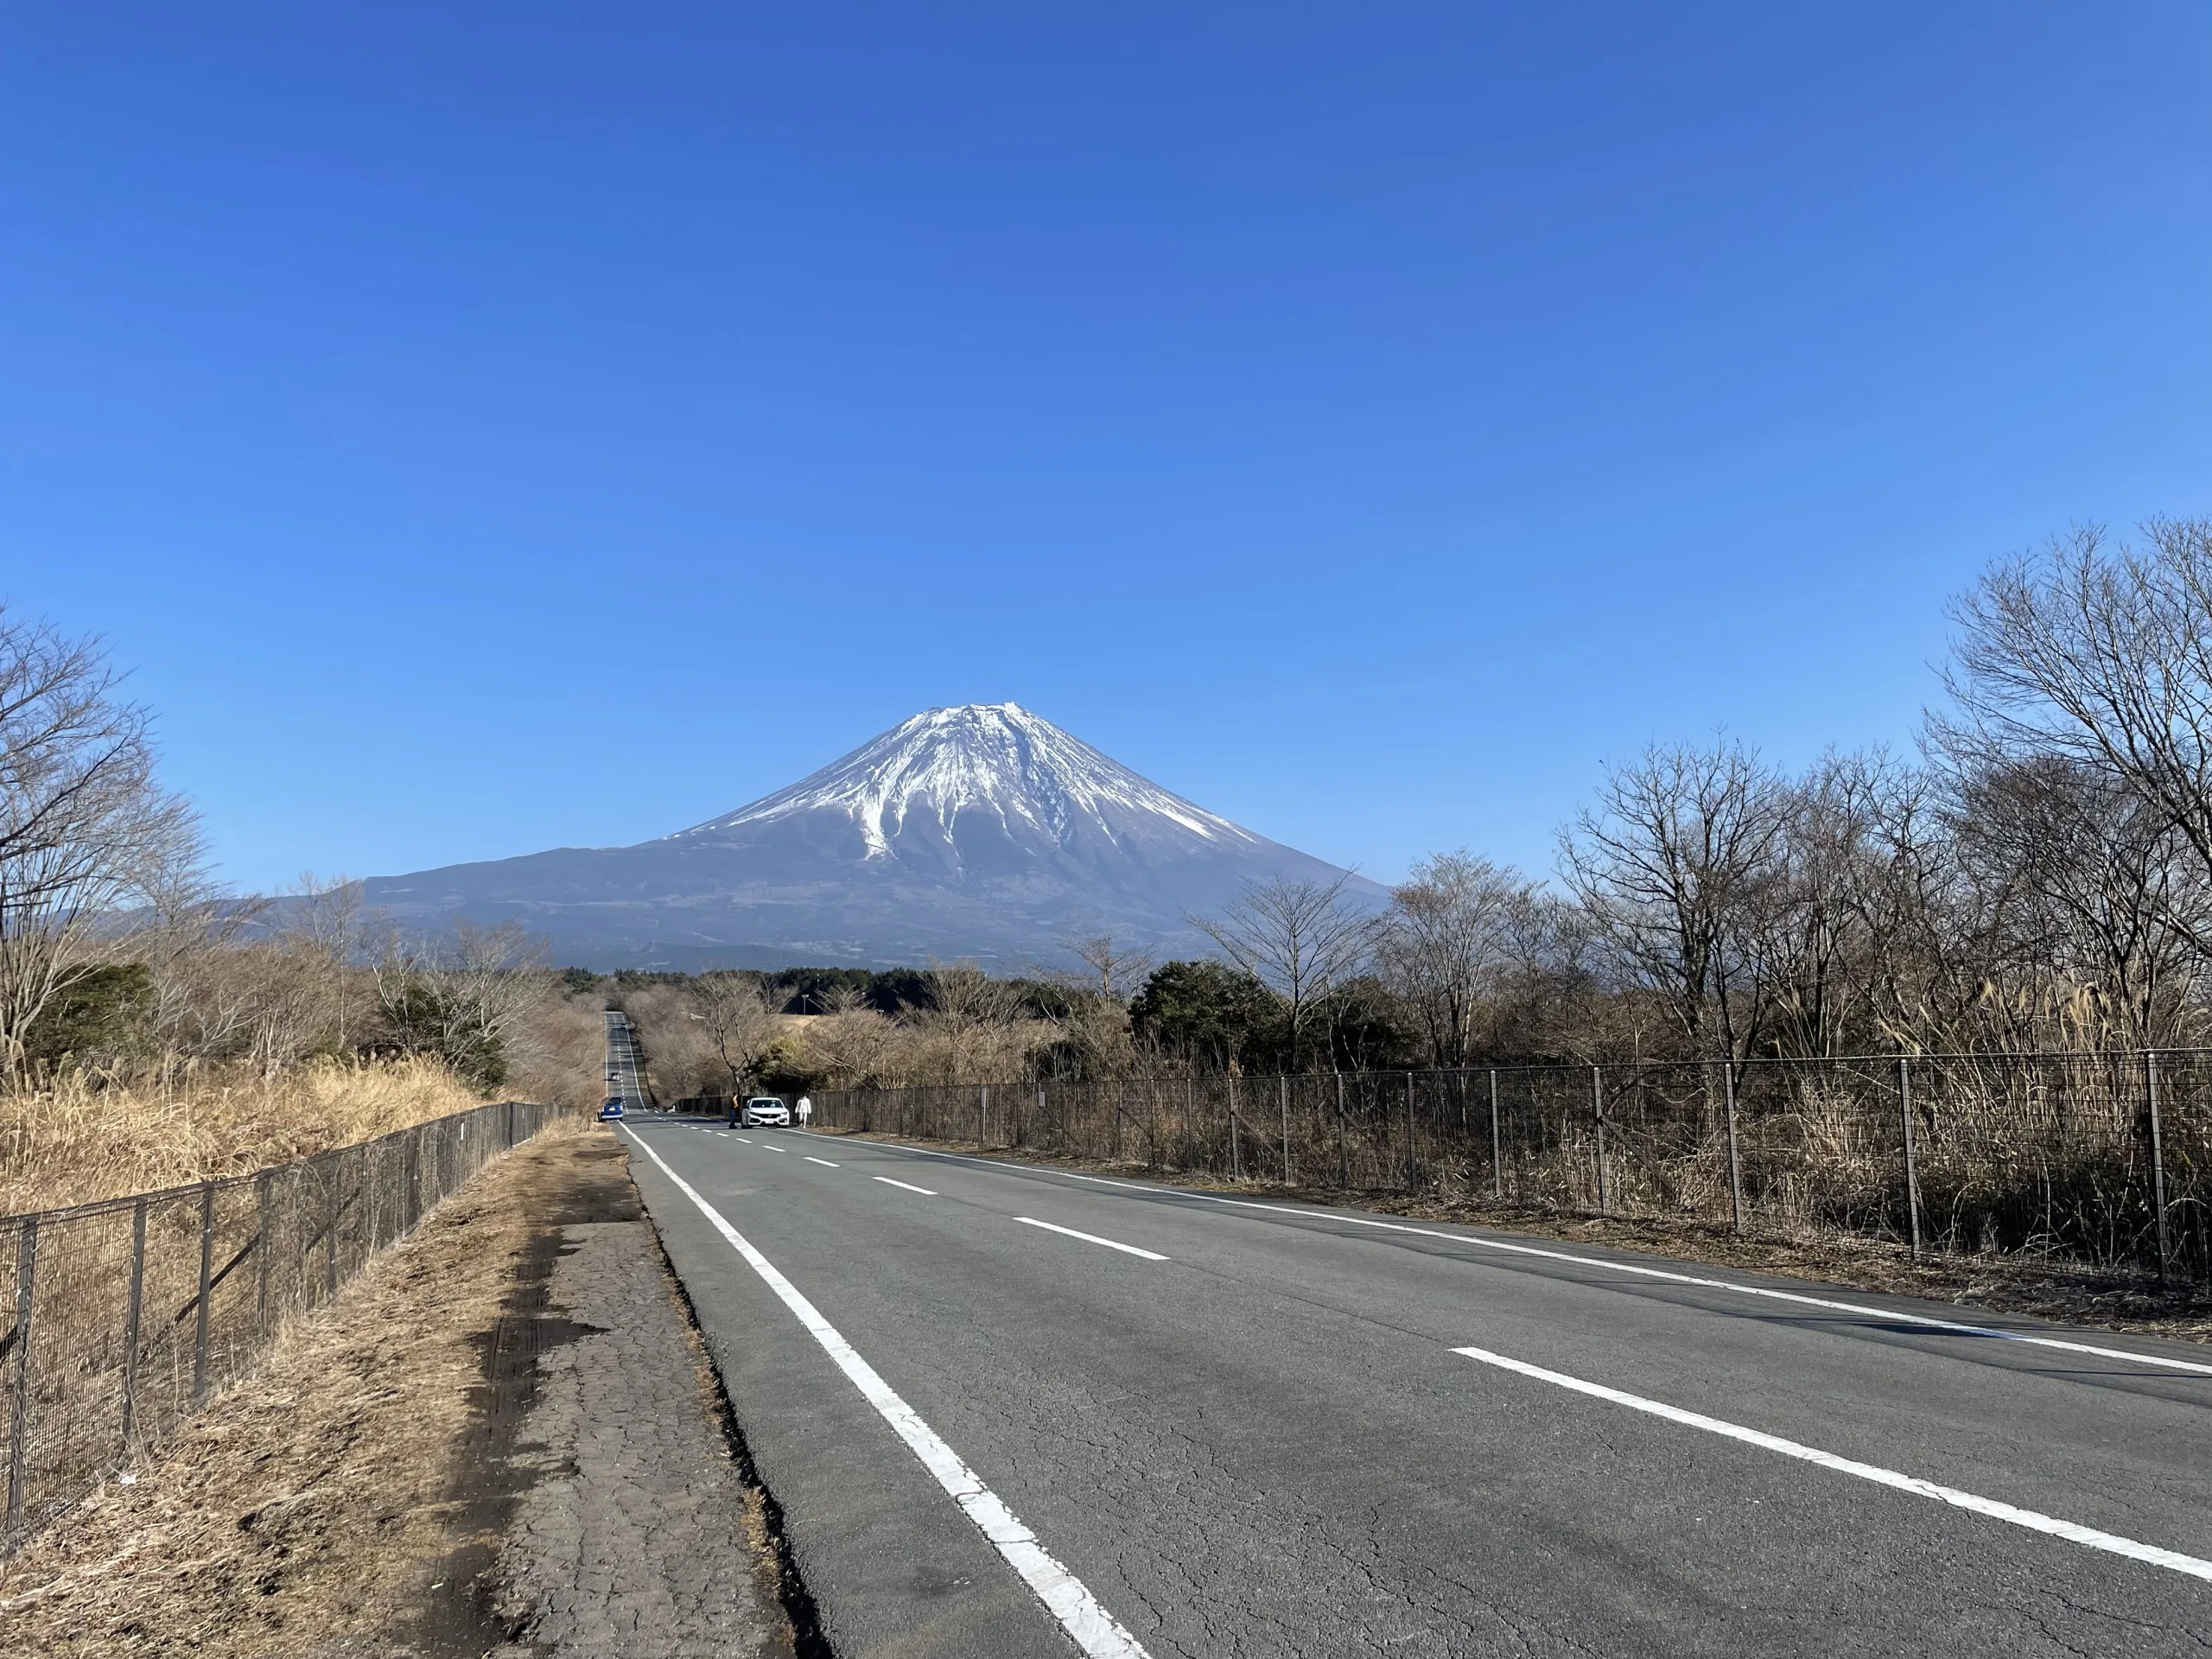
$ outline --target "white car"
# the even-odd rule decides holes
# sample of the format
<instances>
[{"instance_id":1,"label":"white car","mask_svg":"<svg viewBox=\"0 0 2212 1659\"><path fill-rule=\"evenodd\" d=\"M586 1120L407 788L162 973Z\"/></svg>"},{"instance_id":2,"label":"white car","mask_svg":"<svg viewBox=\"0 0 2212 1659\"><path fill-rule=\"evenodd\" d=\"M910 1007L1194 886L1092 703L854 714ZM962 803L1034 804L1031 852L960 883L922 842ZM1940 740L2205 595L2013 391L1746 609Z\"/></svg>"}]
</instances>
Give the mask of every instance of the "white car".
<instances>
[{"instance_id":1,"label":"white car","mask_svg":"<svg viewBox=\"0 0 2212 1659\"><path fill-rule=\"evenodd\" d=\"M781 1099L771 1096L755 1096L746 1101L740 1114L739 1122L745 1127L788 1127L791 1121L790 1109Z\"/></svg>"}]
</instances>

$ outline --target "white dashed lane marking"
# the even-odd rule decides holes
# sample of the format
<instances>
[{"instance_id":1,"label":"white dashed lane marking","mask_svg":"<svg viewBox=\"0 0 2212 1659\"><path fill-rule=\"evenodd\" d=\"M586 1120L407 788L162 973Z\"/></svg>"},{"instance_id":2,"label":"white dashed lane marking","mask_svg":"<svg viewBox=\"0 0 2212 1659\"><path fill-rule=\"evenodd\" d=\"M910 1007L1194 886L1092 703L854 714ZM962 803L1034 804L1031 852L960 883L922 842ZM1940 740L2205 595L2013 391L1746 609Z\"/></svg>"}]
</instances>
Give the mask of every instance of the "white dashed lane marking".
<instances>
[{"instance_id":1,"label":"white dashed lane marking","mask_svg":"<svg viewBox=\"0 0 2212 1659\"><path fill-rule=\"evenodd\" d=\"M1955 1507L2078 1544L2212 1581L2212 1562L1822 1451L1805 1445L1543 1368L1478 1348L1458 1347L1452 1351L1485 1364L1897 1490L1931 1498Z\"/></svg>"},{"instance_id":2,"label":"white dashed lane marking","mask_svg":"<svg viewBox=\"0 0 2212 1659\"><path fill-rule=\"evenodd\" d=\"M1020 1224L1041 1229L1154 1262L1164 1262L1170 1259L1164 1255L1047 1222L1025 1217L1016 1217L1011 1218Z\"/></svg>"}]
</instances>

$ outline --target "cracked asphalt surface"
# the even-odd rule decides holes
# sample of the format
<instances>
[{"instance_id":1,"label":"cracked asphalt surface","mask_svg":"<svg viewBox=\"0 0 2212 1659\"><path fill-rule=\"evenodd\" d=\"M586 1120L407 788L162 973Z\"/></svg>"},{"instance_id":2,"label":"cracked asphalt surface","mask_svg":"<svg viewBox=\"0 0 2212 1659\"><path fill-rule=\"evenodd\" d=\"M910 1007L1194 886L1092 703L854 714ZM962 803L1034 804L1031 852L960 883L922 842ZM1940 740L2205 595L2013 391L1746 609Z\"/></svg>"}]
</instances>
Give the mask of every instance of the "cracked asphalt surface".
<instances>
[{"instance_id":1,"label":"cracked asphalt surface","mask_svg":"<svg viewBox=\"0 0 2212 1659\"><path fill-rule=\"evenodd\" d=\"M550 1297L576 1332L542 1354L526 1427L531 1476L503 1538L499 1569L508 1618L524 1630L523 1643L500 1651L567 1659L778 1659L791 1653L771 1566L740 1473L717 1428L686 1329L658 1253L640 1224L569 1224L551 1275Z\"/></svg>"},{"instance_id":2,"label":"cracked asphalt surface","mask_svg":"<svg viewBox=\"0 0 2212 1659\"><path fill-rule=\"evenodd\" d=\"M1154 1656L1714 1654L2201 1655L2212 1649L2212 1583L1888 1488L1457 1356L1467 1345L2189 1555L2212 1558L2212 1378L1482 1249L1479 1230L1437 1225L1449 1239L1363 1230L1319 1207L1287 1215L1213 1205L1191 1194L796 1131L730 1131L697 1120L634 1118L628 1124L780 1270ZM832 1650L843 1656L1071 1652L1058 1625L767 1286L645 1157L632 1171L688 1291ZM2060 1330L2056 1335L2205 1364L2203 1348ZM1157 1263L1016 1223L1024 1216L1163 1254ZM1849 1302L1955 1319L1948 1306L1837 1291ZM1975 1323L2044 1332L2032 1321L1973 1315ZM1653 1261L1570 1246L1591 1260Z\"/></svg>"}]
</instances>

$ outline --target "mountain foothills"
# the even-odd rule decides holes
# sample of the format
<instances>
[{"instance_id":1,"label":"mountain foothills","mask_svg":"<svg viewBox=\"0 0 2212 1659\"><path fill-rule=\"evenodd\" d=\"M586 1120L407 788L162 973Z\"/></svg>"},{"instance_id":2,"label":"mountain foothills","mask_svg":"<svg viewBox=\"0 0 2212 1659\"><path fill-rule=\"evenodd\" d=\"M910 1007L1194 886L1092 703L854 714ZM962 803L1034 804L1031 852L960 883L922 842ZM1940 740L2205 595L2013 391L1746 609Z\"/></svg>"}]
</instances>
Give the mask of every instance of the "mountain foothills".
<instances>
[{"instance_id":1,"label":"mountain foothills","mask_svg":"<svg viewBox=\"0 0 2212 1659\"><path fill-rule=\"evenodd\" d=\"M629 848L559 850L368 880L364 898L408 929L442 928L461 918L489 925L513 919L550 943L553 959L593 969L918 963L933 956L1006 968L1053 956L1063 940L1103 934L1166 953L1195 954L1205 944L1186 918L1217 911L1247 882L1279 876L1333 882L1343 870L1258 835L1167 791L1033 713L1013 703L937 708L915 715L805 779L691 829ZM1384 890L1354 876L1346 893L1381 908Z\"/></svg>"}]
</instances>

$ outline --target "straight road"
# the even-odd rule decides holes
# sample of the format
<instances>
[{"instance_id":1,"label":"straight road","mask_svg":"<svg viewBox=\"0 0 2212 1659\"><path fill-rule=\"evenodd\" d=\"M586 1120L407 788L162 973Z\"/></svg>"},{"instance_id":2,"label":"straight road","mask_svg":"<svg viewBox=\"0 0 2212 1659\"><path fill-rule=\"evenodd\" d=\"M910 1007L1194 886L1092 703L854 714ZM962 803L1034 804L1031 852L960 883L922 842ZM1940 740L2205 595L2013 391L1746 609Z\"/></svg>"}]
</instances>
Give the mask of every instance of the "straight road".
<instances>
[{"instance_id":1,"label":"straight road","mask_svg":"<svg viewBox=\"0 0 2212 1659\"><path fill-rule=\"evenodd\" d=\"M626 1125L633 1172L722 1369L738 1418L838 1655L1407 1656L1719 1654L2205 1655L2212 1631L2212 1349L2063 1328L1503 1234L1205 1194L795 1131L741 1130L675 1117Z\"/></svg>"},{"instance_id":2,"label":"straight road","mask_svg":"<svg viewBox=\"0 0 2212 1659\"><path fill-rule=\"evenodd\" d=\"M608 1096L623 1099L628 1106L648 1110L652 1105L632 1032L626 1014L610 1010L604 1015L607 1028L606 1086Z\"/></svg>"}]
</instances>

